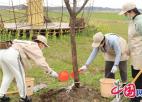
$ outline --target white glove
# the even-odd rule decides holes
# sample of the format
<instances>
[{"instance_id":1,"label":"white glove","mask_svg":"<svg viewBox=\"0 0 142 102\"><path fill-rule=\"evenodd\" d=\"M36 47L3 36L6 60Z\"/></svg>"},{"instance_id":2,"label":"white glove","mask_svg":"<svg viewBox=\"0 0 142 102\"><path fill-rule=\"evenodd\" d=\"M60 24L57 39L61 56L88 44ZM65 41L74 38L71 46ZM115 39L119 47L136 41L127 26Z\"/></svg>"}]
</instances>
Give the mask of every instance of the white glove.
<instances>
[{"instance_id":1,"label":"white glove","mask_svg":"<svg viewBox=\"0 0 142 102\"><path fill-rule=\"evenodd\" d=\"M87 69L88 69L86 65L84 65L79 69L82 73L83 72L87 71Z\"/></svg>"},{"instance_id":2,"label":"white glove","mask_svg":"<svg viewBox=\"0 0 142 102\"><path fill-rule=\"evenodd\" d=\"M49 74L51 77L58 78L59 74L58 76L58 73L52 70Z\"/></svg>"},{"instance_id":3,"label":"white glove","mask_svg":"<svg viewBox=\"0 0 142 102\"><path fill-rule=\"evenodd\" d=\"M116 73L118 68L116 68L118 67L114 65L111 70L111 73Z\"/></svg>"}]
</instances>

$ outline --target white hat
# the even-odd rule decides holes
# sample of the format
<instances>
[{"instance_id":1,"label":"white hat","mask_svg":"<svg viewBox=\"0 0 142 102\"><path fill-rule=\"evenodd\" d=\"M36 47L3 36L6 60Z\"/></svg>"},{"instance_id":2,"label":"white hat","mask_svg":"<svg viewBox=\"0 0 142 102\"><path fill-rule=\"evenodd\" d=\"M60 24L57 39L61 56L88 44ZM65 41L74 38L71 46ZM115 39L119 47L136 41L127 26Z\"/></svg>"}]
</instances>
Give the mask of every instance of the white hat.
<instances>
[{"instance_id":1,"label":"white hat","mask_svg":"<svg viewBox=\"0 0 142 102\"><path fill-rule=\"evenodd\" d=\"M38 35L36 39L35 40L35 41L39 41L43 43L46 47L50 47L47 45L47 40L45 36L41 35Z\"/></svg>"},{"instance_id":2,"label":"white hat","mask_svg":"<svg viewBox=\"0 0 142 102\"><path fill-rule=\"evenodd\" d=\"M104 38L104 36L102 32L100 32L96 33L93 37L93 40L92 47L99 47Z\"/></svg>"},{"instance_id":3,"label":"white hat","mask_svg":"<svg viewBox=\"0 0 142 102\"><path fill-rule=\"evenodd\" d=\"M137 7L136 6L134 2L127 2L129 3L125 3L122 7L122 9L120 13L119 14L119 15L123 15L124 14L128 11L133 9Z\"/></svg>"}]
</instances>

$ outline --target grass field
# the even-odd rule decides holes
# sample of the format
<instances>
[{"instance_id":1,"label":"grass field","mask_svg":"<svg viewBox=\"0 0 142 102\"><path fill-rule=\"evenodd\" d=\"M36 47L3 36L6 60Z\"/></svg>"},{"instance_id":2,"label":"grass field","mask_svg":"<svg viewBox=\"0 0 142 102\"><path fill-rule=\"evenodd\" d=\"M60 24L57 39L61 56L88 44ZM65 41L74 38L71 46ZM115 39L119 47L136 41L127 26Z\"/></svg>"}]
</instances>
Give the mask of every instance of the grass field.
<instances>
[{"instance_id":1,"label":"grass field","mask_svg":"<svg viewBox=\"0 0 142 102\"><path fill-rule=\"evenodd\" d=\"M86 61L92 50L91 43L92 45L92 37L97 31L101 31L104 33L110 33L108 32L116 33L121 36L127 39L127 21L124 17L120 16L116 13L106 13L100 12L102 13L97 12L89 13L90 17L90 18L87 17L87 13L83 14L86 19L88 25L86 29L81 33L78 33L76 37L77 45L78 62L78 66L80 67L85 64ZM59 72L64 70L68 70L70 72L72 71L71 56L70 36L68 35L61 35L61 37L57 38L53 36L52 38L48 38L48 42L50 46L50 47L44 50L44 54L50 67L54 69L55 71ZM80 75L80 80L81 84L90 86L91 87L95 88L99 91L100 86L99 83L99 79L104 77L104 60L102 54L103 53L99 53L97 57L90 66L89 69L86 73ZM42 82L48 84L48 89L54 88L58 88L66 86L71 84L73 80L71 79L67 82L59 82L58 80L51 78L43 72L40 68L33 64L32 68L26 71L26 75L29 77L34 77L35 79L35 84L42 83ZM60 15L56 12L50 12L49 15L54 18L55 17L59 17L62 15ZM68 16L66 12L63 17L63 21L67 22L68 20ZM130 67L128 67L128 75L129 81L131 80L130 69ZM117 79L120 79L119 74L117 71ZM9 19L5 15L5 19ZM13 87L12 88L9 90L13 90ZM36 95L43 93L41 92ZM11 85L15 86L15 84ZM45 91L49 90L47 89L48 90L43 90Z\"/></svg>"}]
</instances>

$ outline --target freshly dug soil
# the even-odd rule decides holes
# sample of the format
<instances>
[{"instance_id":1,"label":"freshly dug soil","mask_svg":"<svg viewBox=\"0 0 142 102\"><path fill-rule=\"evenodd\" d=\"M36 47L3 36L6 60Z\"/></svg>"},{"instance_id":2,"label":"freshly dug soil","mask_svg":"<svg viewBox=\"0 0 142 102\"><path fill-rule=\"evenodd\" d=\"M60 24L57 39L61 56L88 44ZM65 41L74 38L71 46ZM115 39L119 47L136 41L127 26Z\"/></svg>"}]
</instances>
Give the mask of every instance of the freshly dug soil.
<instances>
[{"instance_id":1,"label":"freshly dug soil","mask_svg":"<svg viewBox=\"0 0 142 102\"><path fill-rule=\"evenodd\" d=\"M50 90L46 93L40 95L40 102L101 102L102 99L102 97L101 97L99 92L94 89L86 87L81 87L79 88L75 88L68 93L67 93L65 89L57 89L59 90L55 89L57 90L53 89L55 90L52 89ZM105 99L105 101L103 100L102 102L109 102L109 101Z\"/></svg>"}]
</instances>

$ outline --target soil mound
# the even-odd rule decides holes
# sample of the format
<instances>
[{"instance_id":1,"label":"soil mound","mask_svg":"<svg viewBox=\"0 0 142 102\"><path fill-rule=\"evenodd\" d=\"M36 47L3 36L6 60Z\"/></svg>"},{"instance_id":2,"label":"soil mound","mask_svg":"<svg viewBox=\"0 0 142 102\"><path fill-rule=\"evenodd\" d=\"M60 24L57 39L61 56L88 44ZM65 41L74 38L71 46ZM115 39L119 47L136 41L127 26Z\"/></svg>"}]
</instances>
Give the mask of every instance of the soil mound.
<instances>
[{"instance_id":1,"label":"soil mound","mask_svg":"<svg viewBox=\"0 0 142 102\"><path fill-rule=\"evenodd\" d=\"M68 94L65 89L57 89L59 90L55 89L57 90L53 89L55 90L52 89L50 90L46 93L40 95L40 98L41 102L101 102L99 101L101 98L100 93L94 89L86 87L79 87L81 88L76 88L72 89Z\"/></svg>"}]
</instances>

